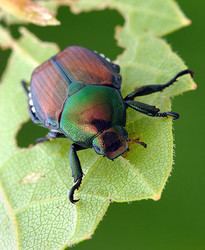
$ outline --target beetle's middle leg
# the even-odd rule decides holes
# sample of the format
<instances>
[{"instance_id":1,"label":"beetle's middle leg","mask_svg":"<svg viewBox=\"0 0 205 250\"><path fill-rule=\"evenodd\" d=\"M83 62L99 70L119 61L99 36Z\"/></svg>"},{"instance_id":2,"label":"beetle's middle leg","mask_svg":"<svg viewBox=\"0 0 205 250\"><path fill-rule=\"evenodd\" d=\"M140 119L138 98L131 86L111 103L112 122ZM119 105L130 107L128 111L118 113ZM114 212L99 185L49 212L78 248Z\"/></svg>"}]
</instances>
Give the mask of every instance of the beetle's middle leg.
<instances>
[{"instance_id":1,"label":"beetle's middle leg","mask_svg":"<svg viewBox=\"0 0 205 250\"><path fill-rule=\"evenodd\" d=\"M38 138L35 142L35 144L41 143L52 140L52 139L61 138L65 138L67 137L63 134L53 130L49 130L51 131L44 137Z\"/></svg>"},{"instance_id":2,"label":"beetle's middle leg","mask_svg":"<svg viewBox=\"0 0 205 250\"><path fill-rule=\"evenodd\" d=\"M182 71L181 71L172 78L171 80L164 84L153 85L149 85L143 86L139 88L138 88L129 94L124 98L125 102L127 100L134 100L135 97L140 96L148 95L153 93L161 91L170 86L177 81L178 78L184 75L190 74L193 78L193 72L191 70L187 69Z\"/></svg>"},{"instance_id":3,"label":"beetle's middle leg","mask_svg":"<svg viewBox=\"0 0 205 250\"><path fill-rule=\"evenodd\" d=\"M160 109L159 109L154 106L143 103L136 101L130 100L126 100L128 101L124 101L128 108L129 107L133 109L149 116L156 117L167 117L171 116L175 120L179 118L179 114L175 112L170 111L166 112L160 112Z\"/></svg>"}]
</instances>

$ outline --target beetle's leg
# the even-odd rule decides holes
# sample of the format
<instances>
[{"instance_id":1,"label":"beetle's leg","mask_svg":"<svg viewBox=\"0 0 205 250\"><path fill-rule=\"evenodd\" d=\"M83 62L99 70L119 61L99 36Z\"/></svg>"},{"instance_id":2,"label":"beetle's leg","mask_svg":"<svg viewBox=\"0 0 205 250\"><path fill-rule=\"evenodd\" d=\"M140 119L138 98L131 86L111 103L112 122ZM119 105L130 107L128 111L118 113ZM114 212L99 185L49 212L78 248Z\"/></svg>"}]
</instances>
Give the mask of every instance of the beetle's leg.
<instances>
[{"instance_id":1,"label":"beetle's leg","mask_svg":"<svg viewBox=\"0 0 205 250\"><path fill-rule=\"evenodd\" d=\"M176 82L178 78L184 75L189 74L193 77L193 71L187 69L180 72L174 77L171 80L164 84L160 85L152 85L143 86L139 88L138 88L129 94L123 99L126 100L133 100L135 97L140 96L148 95L153 93L161 91L173 84L175 82Z\"/></svg>"},{"instance_id":2,"label":"beetle's leg","mask_svg":"<svg viewBox=\"0 0 205 250\"><path fill-rule=\"evenodd\" d=\"M52 131L52 129L45 137L39 138L35 141L36 144L52 140L52 139L61 138L65 138L67 137L63 134L56 131Z\"/></svg>"},{"instance_id":3,"label":"beetle's leg","mask_svg":"<svg viewBox=\"0 0 205 250\"><path fill-rule=\"evenodd\" d=\"M74 199L74 194L75 190L76 190L80 187L82 180L83 174L81 166L77 153L77 151L85 149L75 143L71 145L69 156L70 160L70 165L72 173L72 177L74 178L74 183L75 183L71 189L70 188L69 195L69 199L71 203L74 203L78 201Z\"/></svg>"},{"instance_id":4,"label":"beetle's leg","mask_svg":"<svg viewBox=\"0 0 205 250\"><path fill-rule=\"evenodd\" d=\"M171 116L175 120L179 118L179 114L175 112L170 111L168 112L160 112L160 109L159 109L154 106L153 106L143 103L136 101L131 100L127 100L126 102L125 100L125 104L129 107L133 108L135 110L145 114L149 116L158 117L166 117Z\"/></svg>"},{"instance_id":5,"label":"beetle's leg","mask_svg":"<svg viewBox=\"0 0 205 250\"><path fill-rule=\"evenodd\" d=\"M120 66L118 64L112 63L112 66L117 73L120 73Z\"/></svg>"},{"instance_id":6,"label":"beetle's leg","mask_svg":"<svg viewBox=\"0 0 205 250\"><path fill-rule=\"evenodd\" d=\"M27 82L24 80L22 80L21 83L24 90L27 95L28 95L30 91L29 92L29 88Z\"/></svg>"}]
</instances>

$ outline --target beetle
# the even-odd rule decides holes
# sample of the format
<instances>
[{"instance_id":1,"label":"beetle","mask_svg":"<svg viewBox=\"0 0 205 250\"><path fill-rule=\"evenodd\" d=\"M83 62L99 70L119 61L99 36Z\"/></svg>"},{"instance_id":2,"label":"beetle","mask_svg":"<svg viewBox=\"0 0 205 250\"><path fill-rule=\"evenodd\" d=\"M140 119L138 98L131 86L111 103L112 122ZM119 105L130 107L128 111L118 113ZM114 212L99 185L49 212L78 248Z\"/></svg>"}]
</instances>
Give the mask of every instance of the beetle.
<instances>
[{"instance_id":1,"label":"beetle","mask_svg":"<svg viewBox=\"0 0 205 250\"><path fill-rule=\"evenodd\" d=\"M149 85L143 86L138 88L123 98L121 92L121 85L122 79L120 73L120 67L101 54L79 46L71 46L66 48L43 63L34 70L31 77L30 86L23 79L22 84L28 98L28 102L29 112L31 119L34 123L49 129L49 132L46 137L38 139L37 142L42 142L61 137L70 139L73 142L71 146L69 155L72 174L74 180L74 184L69 193L69 199L73 204L79 200L74 199L74 191L80 187L83 177L83 173L77 151L89 148L93 148L97 154L105 156L109 159L113 160L121 155L128 150L128 143L131 139L128 138L128 134L126 130L126 112L127 108L131 108L146 115L154 117L173 117L174 120L179 118L179 114L171 111L161 113L159 108L134 100L135 97L147 95L161 91L170 86L180 77L187 74L192 75L192 71L188 69L181 71L165 84ZM146 144L138 139L133 140L146 148Z\"/></svg>"}]
</instances>

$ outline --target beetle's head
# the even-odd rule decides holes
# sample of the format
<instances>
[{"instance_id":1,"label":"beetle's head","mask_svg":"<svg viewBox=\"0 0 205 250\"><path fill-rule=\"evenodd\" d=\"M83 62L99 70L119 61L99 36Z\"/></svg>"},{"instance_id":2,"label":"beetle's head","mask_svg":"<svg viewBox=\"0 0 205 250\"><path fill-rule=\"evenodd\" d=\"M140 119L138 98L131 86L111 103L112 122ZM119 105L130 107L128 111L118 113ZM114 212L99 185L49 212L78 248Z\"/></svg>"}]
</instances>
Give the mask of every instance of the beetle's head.
<instances>
[{"instance_id":1,"label":"beetle's head","mask_svg":"<svg viewBox=\"0 0 205 250\"><path fill-rule=\"evenodd\" d=\"M124 152L128 150L128 145L127 140L128 136L126 131L123 127L119 126L115 126L113 127L108 129L104 131L96 137L94 138L93 143L93 147L97 154L103 155L112 160L123 154Z\"/></svg>"}]
</instances>

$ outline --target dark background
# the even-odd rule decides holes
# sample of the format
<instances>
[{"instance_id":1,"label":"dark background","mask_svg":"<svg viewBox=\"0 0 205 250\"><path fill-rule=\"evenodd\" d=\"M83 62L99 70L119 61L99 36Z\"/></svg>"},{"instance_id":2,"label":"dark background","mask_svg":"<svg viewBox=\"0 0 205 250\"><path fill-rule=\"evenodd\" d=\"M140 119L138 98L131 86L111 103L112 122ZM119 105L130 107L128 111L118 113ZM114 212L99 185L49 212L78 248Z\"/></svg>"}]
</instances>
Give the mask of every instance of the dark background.
<instances>
[{"instance_id":1,"label":"dark background","mask_svg":"<svg viewBox=\"0 0 205 250\"><path fill-rule=\"evenodd\" d=\"M75 250L99 250L103 249L112 250L133 250L137 249L144 250L200 250L205 249L205 161L204 151L205 93L204 75L205 53L205 1L201 0L194 1L178 0L178 2L185 13L192 20L193 24L164 38L172 45L174 50L183 58L189 67L195 71L195 79L198 84L198 89L194 92L190 92L175 98L173 102L173 109L181 114L181 119L174 123L176 151L175 163L173 172L160 201L147 201L133 202L129 204L112 204L103 220L98 227L96 232L91 240L83 242L73 248ZM55 42L62 48L72 44L79 44L102 52L113 59L123 50L117 46L114 37L114 27L119 24L122 25L124 21L120 14L115 11L108 10L104 11L92 12L76 16L70 13L66 7L61 7L58 12L58 18L63 24L59 27L51 27L43 28L32 25L26 26L33 32L43 40ZM31 143L35 139L46 132L28 123L23 126L17 137L20 146L24 147ZM0 56L4 58L0 65L0 74L5 67L10 51L6 51L0 51ZM11 30L15 36L18 36L18 26L12 26Z\"/></svg>"}]
</instances>

